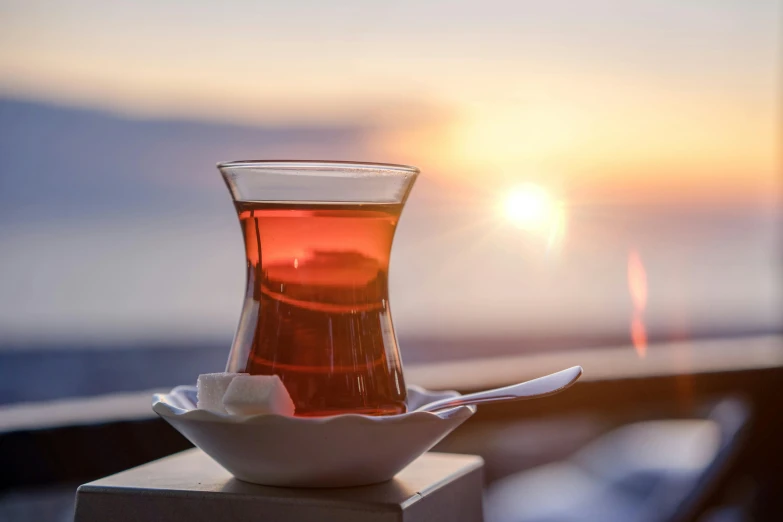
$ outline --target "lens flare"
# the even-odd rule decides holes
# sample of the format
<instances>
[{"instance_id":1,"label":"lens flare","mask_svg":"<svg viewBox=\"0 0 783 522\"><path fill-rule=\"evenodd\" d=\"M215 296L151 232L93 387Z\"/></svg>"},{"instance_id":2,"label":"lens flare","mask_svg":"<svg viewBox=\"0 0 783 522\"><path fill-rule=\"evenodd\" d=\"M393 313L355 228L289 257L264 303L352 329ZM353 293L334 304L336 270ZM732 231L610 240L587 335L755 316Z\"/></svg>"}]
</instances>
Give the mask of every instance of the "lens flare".
<instances>
[{"instance_id":1,"label":"lens flare","mask_svg":"<svg viewBox=\"0 0 783 522\"><path fill-rule=\"evenodd\" d=\"M647 342L647 331L641 313L636 312L632 318L630 331L632 343L637 354L640 358L644 358L646 356Z\"/></svg>"},{"instance_id":2,"label":"lens flare","mask_svg":"<svg viewBox=\"0 0 783 522\"><path fill-rule=\"evenodd\" d=\"M630 250L628 258L628 284L631 297L634 308L642 312L645 310L647 302L647 276L646 271L639 254L637 250Z\"/></svg>"},{"instance_id":3,"label":"lens flare","mask_svg":"<svg viewBox=\"0 0 783 522\"><path fill-rule=\"evenodd\" d=\"M637 250L631 249L628 255L628 267L627 267L629 291L633 307L633 314L630 327L631 340L638 356L643 359L646 355L647 341L647 330L644 321L644 313L647 303L648 289L646 269Z\"/></svg>"}]
</instances>

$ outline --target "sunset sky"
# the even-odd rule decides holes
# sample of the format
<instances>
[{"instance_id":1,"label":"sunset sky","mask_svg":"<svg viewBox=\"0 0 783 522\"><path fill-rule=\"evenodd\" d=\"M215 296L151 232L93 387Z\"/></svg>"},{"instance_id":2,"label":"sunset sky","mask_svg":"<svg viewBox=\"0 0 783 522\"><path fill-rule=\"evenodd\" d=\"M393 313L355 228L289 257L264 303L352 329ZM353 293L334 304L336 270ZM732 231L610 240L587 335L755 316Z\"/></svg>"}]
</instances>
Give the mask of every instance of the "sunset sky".
<instances>
[{"instance_id":1,"label":"sunset sky","mask_svg":"<svg viewBox=\"0 0 783 522\"><path fill-rule=\"evenodd\" d=\"M402 219L393 254L394 319L401 333L432 334L431 310L468 333L510 331L625 331L632 320L627 267L636 256L649 277L649 298L643 318L653 337L719 328L764 331L780 327L779 228L783 7L782 0L622 0L321 2L141 0L135 2L0 0L0 122L0 154L0 329L20 337L49 336L228 335L234 330L242 288L241 242L214 165L221 160L256 158L344 159L412 164L423 170ZM59 253L57 271L49 265L51 249ZM34 102L102 111L64 110ZM196 123L170 124L171 117Z\"/></svg>"},{"instance_id":2,"label":"sunset sky","mask_svg":"<svg viewBox=\"0 0 783 522\"><path fill-rule=\"evenodd\" d=\"M428 2L286 2L134 2L3 0L0 4L0 93L99 108L141 116L170 116L270 124L306 124L365 123L377 127L378 160L414 163L447 178L497 187L517 181L542 180L550 189L576 193L585 199L674 200L756 202L775 191L780 115L781 1L676 1Z\"/></svg>"}]
</instances>

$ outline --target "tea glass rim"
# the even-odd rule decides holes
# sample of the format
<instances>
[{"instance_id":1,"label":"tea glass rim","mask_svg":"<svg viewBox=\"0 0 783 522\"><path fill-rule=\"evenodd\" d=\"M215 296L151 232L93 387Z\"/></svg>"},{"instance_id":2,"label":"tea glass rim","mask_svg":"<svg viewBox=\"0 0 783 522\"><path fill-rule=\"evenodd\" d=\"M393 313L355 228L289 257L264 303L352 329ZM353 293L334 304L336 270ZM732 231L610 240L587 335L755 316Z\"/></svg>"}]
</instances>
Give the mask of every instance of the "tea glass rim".
<instances>
[{"instance_id":1,"label":"tea glass rim","mask_svg":"<svg viewBox=\"0 0 783 522\"><path fill-rule=\"evenodd\" d=\"M308 170L313 174L340 171L359 171L368 174L392 174L396 173L417 175L421 172L417 167L401 164L370 162L342 161L327 160L238 160L217 163L217 168L222 169L250 168L255 169L272 169Z\"/></svg>"}]
</instances>

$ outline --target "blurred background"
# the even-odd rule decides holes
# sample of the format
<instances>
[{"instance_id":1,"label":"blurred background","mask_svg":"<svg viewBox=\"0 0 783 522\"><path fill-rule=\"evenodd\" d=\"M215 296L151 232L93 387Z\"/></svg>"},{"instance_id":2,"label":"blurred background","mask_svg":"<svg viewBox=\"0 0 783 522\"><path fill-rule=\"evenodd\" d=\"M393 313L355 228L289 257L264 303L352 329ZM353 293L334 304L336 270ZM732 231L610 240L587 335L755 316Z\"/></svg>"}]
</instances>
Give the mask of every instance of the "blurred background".
<instances>
[{"instance_id":1,"label":"blurred background","mask_svg":"<svg viewBox=\"0 0 783 522\"><path fill-rule=\"evenodd\" d=\"M236 325L244 283L241 237L229 198L214 166L221 160L277 158L373 160L417 165L422 171L396 237L391 277L396 327L400 337L454 335L608 334L627 340L632 303L627 280L628 253L634 250L650 286L644 318L649 337L673 338L736 331L778 331L781 314L776 208L780 193L780 6L778 2L583 2L397 3L371 6L347 2L322 7L298 2L158 3L5 1L2 5L1 67L0 326L4 344L221 339L230 338ZM544 206L516 217L506 204ZM562 205L563 217L554 215L552 204Z\"/></svg>"},{"instance_id":2,"label":"blurred background","mask_svg":"<svg viewBox=\"0 0 783 522\"><path fill-rule=\"evenodd\" d=\"M659 348L682 347L674 364L678 374L698 373L697 362L712 359L689 348L701 340L769 339L767 366L779 366L783 312L780 235L782 2L778 1L635 1L329 2L133 2L0 0L0 404L9 405L178 384L202 371L222 369L238 319L244 288L242 241L231 201L214 164L240 159L331 159L412 164L422 169L396 234L390 273L395 324L406 368L429 368L443 387L462 387L435 363L537 356L609 347L614 351L602 368L649 373ZM715 349L715 359L728 360L747 351L740 344Z\"/></svg>"}]
</instances>

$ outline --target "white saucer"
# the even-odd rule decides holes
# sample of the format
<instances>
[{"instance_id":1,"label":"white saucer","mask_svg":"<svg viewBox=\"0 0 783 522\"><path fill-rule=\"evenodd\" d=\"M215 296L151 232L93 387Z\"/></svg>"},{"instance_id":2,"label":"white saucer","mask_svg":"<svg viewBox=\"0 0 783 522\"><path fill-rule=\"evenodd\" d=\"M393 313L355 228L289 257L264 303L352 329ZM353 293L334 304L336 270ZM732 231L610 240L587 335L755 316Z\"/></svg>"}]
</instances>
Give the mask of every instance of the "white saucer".
<instances>
[{"instance_id":1,"label":"white saucer","mask_svg":"<svg viewBox=\"0 0 783 522\"><path fill-rule=\"evenodd\" d=\"M369 416L350 414L325 417L288 417L277 415L234 416L196 409L196 386L179 386L167 394L154 394L153 410L187 438L240 480L265 485L296 487L342 487L366 485L388 480L422 454L431 448L475 412L475 406L461 406L437 412L416 412L387 416ZM417 386L408 386L408 411L443 398L458 396L458 392L432 392Z\"/></svg>"}]
</instances>

